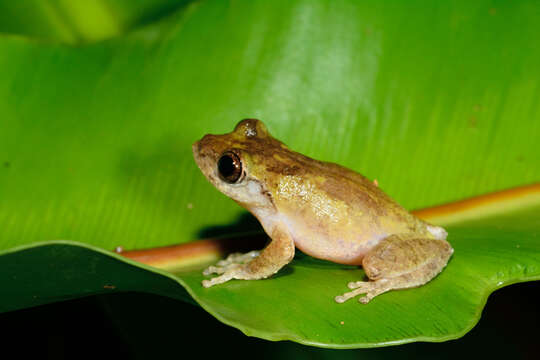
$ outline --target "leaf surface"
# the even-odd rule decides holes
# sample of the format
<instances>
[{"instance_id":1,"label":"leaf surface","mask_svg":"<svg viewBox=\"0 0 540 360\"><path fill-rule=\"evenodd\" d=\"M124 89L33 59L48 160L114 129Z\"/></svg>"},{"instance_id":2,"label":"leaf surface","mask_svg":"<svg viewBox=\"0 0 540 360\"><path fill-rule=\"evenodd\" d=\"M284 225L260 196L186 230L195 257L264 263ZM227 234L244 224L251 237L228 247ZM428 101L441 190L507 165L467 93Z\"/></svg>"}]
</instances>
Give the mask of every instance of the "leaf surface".
<instances>
[{"instance_id":1,"label":"leaf surface","mask_svg":"<svg viewBox=\"0 0 540 360\"><path fill-rule=\"evenodd\" d=\"M198 171L192 159L191 144L206 133L228 133L239 119L252 116L264 120L272 134L296 150L318 159L337 162L377 180L383 189L407 208L420 208L540 180L540 97L540 49L533 40L540 29L540 5L532 1L493 5L491 1L393 2L343 1L237 1L195 1L161 22L116 39L77 47L34 42L23 38L0 37L0 245L3 283L11 289L0 305L7 310L96 293L124 290L148 291L186 299L185 289L204 307L220 319L250 334L270 339L290 339L314 345L332 347L362 347L418 340L443 340L460 335L476 322L489 291L511 282L538 279L538 226L526 226L509 212L505 228L493 220L449 228L456 254L447 269L430 286L381 296L379 301L363 308L353 301L337 306L332 297L344 291L346 282L362 276L360 271L300 257L279 276L268 281L227 284L207 292L200 287L200 271L173 275L125 260L107 251L119 246L129 250L190 242L196 239L255 229L237 205L213 189ZM274 315L287 310L291 321ZM522 209L531 220L537 213ZM75 242L46 243L63 239Z\"/></svg>"}]
</instances>

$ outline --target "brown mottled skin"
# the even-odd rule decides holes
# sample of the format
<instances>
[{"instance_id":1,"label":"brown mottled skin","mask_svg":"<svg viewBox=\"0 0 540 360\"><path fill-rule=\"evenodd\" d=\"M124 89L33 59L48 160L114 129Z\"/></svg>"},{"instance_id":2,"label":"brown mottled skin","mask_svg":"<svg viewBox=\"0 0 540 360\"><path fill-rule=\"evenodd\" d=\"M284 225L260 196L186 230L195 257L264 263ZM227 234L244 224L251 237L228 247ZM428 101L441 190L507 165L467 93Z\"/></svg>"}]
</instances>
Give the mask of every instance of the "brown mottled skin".
<instances>
[{"instance_id":1,"label":"brown mottled skin","mask_svg":"<svg viewBox=\"0 0 540 360\"><path fill-rule=\"evenodd\" d=\"M232 133L221 135L207 135L193 145L194 157L201 171L214 186L254 214L273 241L261 252L253 252L242 255L235 254L206 270L205 274L218 273L218 277L203 282L204 287L208 287L234 279L262 279L270 276L292 260L295 246L315 257L345 264L362 265L370 281L350 283L348 287L355 290L335 298L338 303L360 294L367 293L359 300L365 304L375 296L392 289L420 286L435 277L446 265L453 251L446 238L444 229L426 223L409 213L364 176L336 164L314 160L291 150L270 135L262 122L255 119L247 119L240 121ZM219 159L232 153L239 161L235 181L225 180L218 167Z\"/></svg>"}]
</instances>

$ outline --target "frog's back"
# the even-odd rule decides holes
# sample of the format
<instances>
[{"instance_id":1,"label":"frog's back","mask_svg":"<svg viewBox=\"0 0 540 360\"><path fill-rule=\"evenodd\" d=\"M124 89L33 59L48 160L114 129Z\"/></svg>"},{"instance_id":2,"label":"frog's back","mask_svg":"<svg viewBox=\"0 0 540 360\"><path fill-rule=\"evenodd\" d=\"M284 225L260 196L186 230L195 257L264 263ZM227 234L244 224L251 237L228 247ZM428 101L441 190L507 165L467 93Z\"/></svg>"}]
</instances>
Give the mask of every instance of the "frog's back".
<instances>
[{"instance_id":1,"label":"frog's back","mask_svg":"<svg viewBox=\"0 0 540 360\"><path fill-rule=\"evenodd\" d=\"M405 233L426 234L426 223L411 214L393 200L374 184L362 175L336 164L319 161L294 153L297 172L291 171L294 167L288 166L289 172L281 174L274 186L274 201L283 222L287 224L297 246L303 251L315 257L326 259L336 262L351 264L360 264L365 253L382 239L392 234Z\"/></svg>"}]
</instances>

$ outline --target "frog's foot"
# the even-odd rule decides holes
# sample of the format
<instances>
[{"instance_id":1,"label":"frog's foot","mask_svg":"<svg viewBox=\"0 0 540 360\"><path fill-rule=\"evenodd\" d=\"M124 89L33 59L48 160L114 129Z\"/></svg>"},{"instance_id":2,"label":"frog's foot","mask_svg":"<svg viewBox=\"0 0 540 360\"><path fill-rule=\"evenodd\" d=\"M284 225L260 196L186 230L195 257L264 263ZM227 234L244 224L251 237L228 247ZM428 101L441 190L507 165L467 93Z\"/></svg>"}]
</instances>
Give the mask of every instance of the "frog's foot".
<instances>
[{"instance_id":1,"label":"frog's foot","mask_svg":"<svg viewBox=\"0 0 540 360\"><path fill-rule=\"evenodd\" d=\"M242 278L241 276L245 271L245 264L230 264L229 266L223 267L214 267L212 266L205 270L205 272L208 270L214 271L211 273L217 273L222 275L212 278L208 280L203 280L202 285L206 288L229 281L229 280L237 278Z\"/></svg>"},{"instance_id":2,"label":"frog's foot","mask_svg":"<svg viewBox=\"0 0 540 360\"><path fill-rule=\"evenodd\" d=\"M420 238L414 235L393 235L384 239L366 254L362 262L363 267L370 281L349 282L348 287L353 290L335 298L336 302L341 303L360 294L367 294L359 299L360 302L365 304L375 297L390 290L410 288L420 286L428 282L440 273L447 263L453 251L449 243L442 239Z\"/></svg>"},{"instance_id":3,"label":"frog's foot","mask_svg":"<svg viewBox=\"0 0 540 360\"><path fill-rule=\"evenodd\" d=\"M290 262L294 256L294 243L288 233L276 227L272 233L272 240L268 246L261 251L254 251L244 254L237 253L229 255L226 259L219 262L214 266L211 266L202 272L204 275L217 274L220 275L208 280L203 280L202 285L207 288L234 279L253 280L267 278L275 273L286 264Z\"/></svg>"},{"instance_id":4,"label":"frog's foot","mask_svg":"<svg viewBox=\"0 0 540 360\"><path fill-rule=\"evenodd\" d=\"M366 304L372 299L376 296L381 294L392 289L392 285L387 279L382 279L378 281L366 281L350 282L348 285L349 288L354 290L335 297L335 302L342 303L358 295L363 294L367 294L363 297L359 298L359 302Z\"/></svg>"},{"instance_id":5,"label":"frog's foot","mask_svg":"<svg viewBox=\"0 0 540 360\"><path fill-rule=\"evenodd\" d=\"M233 253L229 255L226 259L219 261L216 265L210 266L202 272L205 275L218 274L222 274L238 265L244 264L259 256L260 251L256 250L244 254L240 253Z\"/></svg>"}]
</instances>

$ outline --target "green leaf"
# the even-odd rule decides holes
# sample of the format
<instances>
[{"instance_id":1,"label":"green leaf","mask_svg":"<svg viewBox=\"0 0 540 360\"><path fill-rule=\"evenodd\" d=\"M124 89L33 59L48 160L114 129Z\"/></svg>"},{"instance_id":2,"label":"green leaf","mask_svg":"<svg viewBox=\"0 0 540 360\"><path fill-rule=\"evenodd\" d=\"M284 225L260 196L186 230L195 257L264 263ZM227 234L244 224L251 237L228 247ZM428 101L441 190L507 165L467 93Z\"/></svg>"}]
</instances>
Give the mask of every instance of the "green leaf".
<instances>
[{"instance_id":1,"label":"green leaf","mask_svg":"<svg viewBox=\"0 0 540 360\"><path fill-rule=\"evenodd\" d=\"M504 3L453 1L434 2L306 1L195 2L157 24L116 39L78 47L39 43L22 38L0 37L0 250L1 282L10 291L0 302L1 309L8 310L90 294L122 290L147 291L185 299L187 291L212 314L248 333L270 339L286 338L327 347L362 347L418 340L442 340L459 336L476 322L488 292L509 282L538 279L538 228L510 215L504 228L495 220L450 227L450 240L457 251L447 269L433 282L422 288L386 294L364 308L358 303L333 304L333 296L344 291L346 282L362 272L302 257L270 281L232 283L206 290L200 287L201 274L197 271L176 276L122 259L104 249L138 249L188 242L211 235L231 235L243 213L238 206L210 187L192 160L191 144L206 133L228 133L241 117L258 117L266 122L272 134L293 148L315 158L337 162L378 180L382 188L407 208L418 208L540 180L540 106L538 101L540 49L533 40L540 29L540 5L535 2ZM280 306L304 317L277 318L271 310ZM73 242L37 243L65 238ZM521 214L534 220L534 211Z\"/></svg>"},{"instance_id":2,"label":"green leaf","mask_svg":"<svg viewBox=\"0 0 540 360\"><path fill-rule=\"evenodd\" d=\"M246 334L270 340L292 340L304 344L333 348L355 348L385 346L418 341L444 341L462 336L476 324L489 294L494 290L513 283L540 279L540 224L538 217L539 205L511 213L469 221L448 228L455 253L447 267L437 278L419 288L391 292L378 297L366 306L352 300L344 304L334 303L334 296L347 290L345 284L362 278L364 273L359 268L317 260L300 253L291 264L270 279L257 281L234 281L208 289L202 287L202 268L174 274L146 266L90 246L64 241L53 242L15 249L0 256L0 266L3 270L0 279L0 286L10 290L3 298L1 310L6 311L79 296L122 291L150 292L189 301L185 289L198 304L220 320L241 330Z\"/></svg>"},{"instance_id":3,"label":"green leaf","mask_svg":"<svg viewBox=\"0 0 540 360\"><path fill-rule=\"evenodd\" d=\"M101 40L118 35L155 20L186 4L187 0L104 0L82 1L58 0L28 0L18 1L2 0L0 4L0 32L27 36L34 39L74 44Z\"/></svg>"},{"instance_id":4,"label":"green leaf","mask_svg":"<svg viewBox=\"0 0 540 360\"><path fill-rule=\"evenodd\" d=\"M347 291L346 284L363 278L363 271L353 267L347 267L313 259L306 256L298 258L269 281L235 281L223 286L207 289L199 285L203 277L199 271L177 275L188 284L188 290L203 307L223 322L239 328L246 334L272 340L293 340L301 343L323 347L342 348L372 347L418 341L444 341L462 336L476 324L489 294L494 290L513 283L540 279L540 222L538 217L540 206L510 214L473 221L449 227L449 239L456 251L448 266L438 277L428 284L419 288L392 292L377 298L365 306L352 299L342 305L334 302L334 296Z\"/></svg>"}]
</instances>

